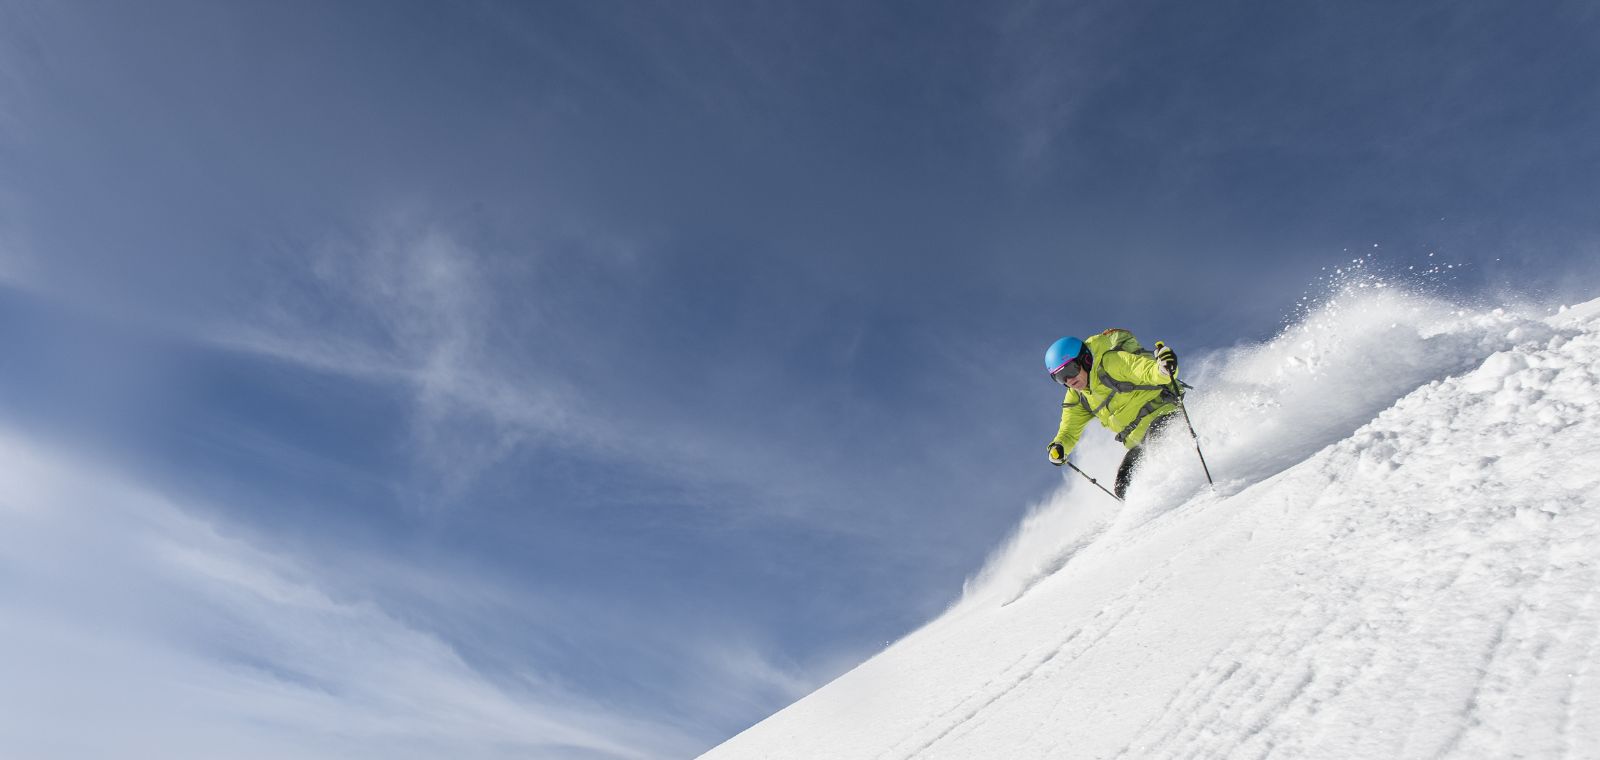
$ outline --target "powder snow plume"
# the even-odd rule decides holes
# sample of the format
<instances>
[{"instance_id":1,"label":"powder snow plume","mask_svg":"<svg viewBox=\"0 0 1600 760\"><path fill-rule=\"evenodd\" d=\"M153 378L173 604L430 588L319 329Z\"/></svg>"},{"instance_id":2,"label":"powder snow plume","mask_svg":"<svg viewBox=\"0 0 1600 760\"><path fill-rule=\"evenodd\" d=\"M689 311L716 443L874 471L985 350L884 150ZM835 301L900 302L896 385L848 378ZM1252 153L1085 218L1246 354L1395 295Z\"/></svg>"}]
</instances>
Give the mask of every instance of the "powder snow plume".
<instances>
[{"instance_id":1,"label":"powder snow plume","mask_svg":"<svg viewBox=\"0 0 1600 760\"><path fill-rule=\"evenodd\" d=\"M1348 436L1402 396L1424 384L1472 369L1492 353L1554 336L1546 308L1469 310L1423 291L1415 277L1399 288L1390 277L1373 273L1358 259L1336 275L1328 296L1303 306L1298 318L1266 344L1241 346L1185 362L1181 375L1196 387L1185 400L1217 484L1214 494L1230 495L1284 470ZM1034 509L1011 540L967 586L965 597L1017 592L1059 568L1071 555L1105 531L1129 528L1177 505L1204 484L1204 475L1188 432L1181 425L1146 457L1146 476L1137 481L1122 508L1071 472L1058 492ZM1109 484L1125 450L1097 425L1092 424L1075 461L1104 484Z\"/></svg>"},{"instance_id":2,"label":"powder snow plume","mask_svg":"<svg viewBox=\"0 0 1600 760\"><path fill-rule=\"evenodd\" d=\"M1074 478L1037 507L946 614L820 690L708 753L707 758L1600 758L1600 452L1600 300L1569 309L1466 308L1362 274L1311 305L1273 340L1187 360L1183 376L1196 386L1187 403L1217 483L1208 487L1185 429L1154 446L1124 506ZM1078 464L1108 481L1121 452L1107 435L1081 445Z\"/></svg>"}]
</instances>

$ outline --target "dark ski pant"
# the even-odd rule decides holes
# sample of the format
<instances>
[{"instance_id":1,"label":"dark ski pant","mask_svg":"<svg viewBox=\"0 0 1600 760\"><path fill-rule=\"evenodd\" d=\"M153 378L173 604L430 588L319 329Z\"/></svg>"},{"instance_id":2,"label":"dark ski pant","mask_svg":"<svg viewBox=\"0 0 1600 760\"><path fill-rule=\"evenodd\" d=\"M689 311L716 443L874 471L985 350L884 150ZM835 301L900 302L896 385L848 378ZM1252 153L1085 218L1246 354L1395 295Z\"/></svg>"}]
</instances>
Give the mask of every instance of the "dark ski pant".
<instances>
[{"instance_id":1,"label":"dark ski pant","mask_svg":"<svg viewBox=\"0 0 1600 760\"><path fill-rule=\"evenodd\" d=\"M1133 448L1128 450L1117 471L1114 491L1117 499L1124 499L1131 482L1132 477L1142 456L1144 447L1154 440L1161 437L1167 427L1177 415L1177 410L1163 415L1152 422L1141 442Z\"/></svg>"}]
</instances>

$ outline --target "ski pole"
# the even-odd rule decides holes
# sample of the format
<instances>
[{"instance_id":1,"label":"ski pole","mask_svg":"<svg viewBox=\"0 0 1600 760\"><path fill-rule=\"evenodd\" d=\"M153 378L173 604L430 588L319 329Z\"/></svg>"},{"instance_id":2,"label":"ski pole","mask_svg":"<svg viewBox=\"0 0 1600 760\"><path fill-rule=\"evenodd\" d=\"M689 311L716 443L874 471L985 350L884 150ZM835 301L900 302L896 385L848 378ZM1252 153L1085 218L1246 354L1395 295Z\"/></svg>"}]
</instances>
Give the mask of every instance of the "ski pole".
<instances>
[{"instance_id":1,"label":"ski pole","mask_svg":"<svg viewBox=\"0 0 1600 760\"><path fill-rule=\"evenodd\" d=\"M1070 461L1066 461L1066 465L1087 479L1097 487L1119 502L1125 501L1118 497L1111 491L1107 489L1096 480L1080 469Z\"/></svg>"},{"instance_id":2,"label":"ski pole","mask_svg":"<svg viewBox=\"0 0 1600 760\"><path fill-rule=\"evenodd\" d=\"M1187 411L1186 406L1183 402L1183 393L1179 387L1179 383L1175 378L1172 386L1177 398L1177 403L1182 413L1189 431L1194 441L1196 450L1209 484L1214 486L1214 482L1208 468L1197 436ZM1184 387L1188 387L1185 383Z\"/></svg>"}]
</instances>

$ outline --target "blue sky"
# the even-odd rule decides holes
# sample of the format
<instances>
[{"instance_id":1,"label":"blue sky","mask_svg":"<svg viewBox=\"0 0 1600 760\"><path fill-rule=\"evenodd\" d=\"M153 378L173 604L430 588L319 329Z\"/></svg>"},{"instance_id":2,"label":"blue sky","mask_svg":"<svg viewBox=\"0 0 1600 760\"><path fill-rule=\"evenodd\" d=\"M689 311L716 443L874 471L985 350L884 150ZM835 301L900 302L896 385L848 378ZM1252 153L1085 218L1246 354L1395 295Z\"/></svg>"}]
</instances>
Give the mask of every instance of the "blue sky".
<instances>
[{"instance_id":1,"label":"blue sky","mask_svg":"<svg viewBox=\"0 0 1600 760\"><path fill-rule=\"evenodd\" d=\"M39 683L111 695L81 708L108 725L134 720L130 706L219 694L210 741L316 756L396 756L389 724L425 725L426 739L405 745L469 756L686 757L758 720L937 614L1061 474L1042 459L1060 398L1039 370L1042 349L1058 336L1122 325L1193 355L1271 336L1329 268L1374 250L1386 267L1445 260L1456 266L1445 286L1465 298L1591 299L1600 287L1600 13L1589 3L517 3L0 3L0 452L15 473L4 494L13 547L0 556L0 602L21 625L0 644L39 649L35 662L70 661L87 631L159 665L35 668L0 688L11 705ZM147 724L150 753L181 757L202 734L168 711ZM407 692L445 694L471 718L431 723ZM22 734L10 741L49 757L75 753Z\"/></svg>"}]
</instances>

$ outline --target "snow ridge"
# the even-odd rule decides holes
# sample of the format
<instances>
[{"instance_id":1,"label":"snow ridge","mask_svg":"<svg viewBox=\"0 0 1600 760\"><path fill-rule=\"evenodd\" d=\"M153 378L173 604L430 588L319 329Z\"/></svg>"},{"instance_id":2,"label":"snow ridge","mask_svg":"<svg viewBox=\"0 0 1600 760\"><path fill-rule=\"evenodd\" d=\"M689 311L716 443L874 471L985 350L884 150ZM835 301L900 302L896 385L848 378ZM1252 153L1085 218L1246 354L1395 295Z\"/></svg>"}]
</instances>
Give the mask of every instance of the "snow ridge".
<instances>
[{"instance_id":1,"label":"snow ridge","mask_svg":"<svg viewBox=\"0 0 1600 760\"><path fill-rule=\"evenodd\" d=\"M1440 302L1379 289L1336 298L1264 346L1242 347L1185 369L1198 387L1189 403L1220 484L1206 489L1187 436L1150 452L1151 470L1123 507L1070 480L1023 524L949 612L832 683L708 753L707 758L1595 758L1600 753L1600 465L1600 301L1548 317L1497 310L1470 312ZM1102 444L1084 453L1082 467L1103 471L1117 452Z\"/></svg>"}]
</instances>

